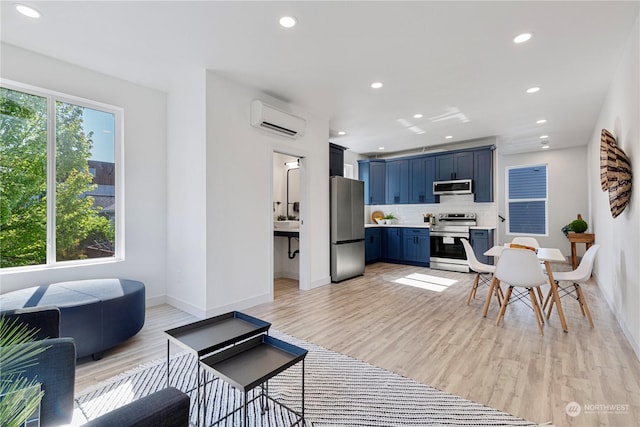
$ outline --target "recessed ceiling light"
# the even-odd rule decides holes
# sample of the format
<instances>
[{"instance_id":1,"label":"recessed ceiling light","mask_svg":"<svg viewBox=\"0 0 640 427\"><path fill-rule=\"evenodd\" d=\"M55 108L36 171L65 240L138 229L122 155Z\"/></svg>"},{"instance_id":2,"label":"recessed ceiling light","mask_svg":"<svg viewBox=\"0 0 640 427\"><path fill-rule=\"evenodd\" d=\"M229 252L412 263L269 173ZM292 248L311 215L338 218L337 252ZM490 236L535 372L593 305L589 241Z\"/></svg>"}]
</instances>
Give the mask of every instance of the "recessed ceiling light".
<instances>
[{"instance_id":1,"label":"recessed ceiling light","mask_svg":"<svg viewBox=\"0 0 640 427\"><path fill-rule=\"evenodd\" d=\"M547 120L545 119L540 119L535 122L538 124L543 124L547 122Z\"/></svg>"},{"instance_id":2,"label":"recessed ceiling light","mask_svg":"<svg viewBox=\"0 0 640 427\"><path fill-rule=\"evenodd\" d=\"M293 17L288 16L284 16L280 18L279 22L282 27L287 28L291 28L295 26L297 22L295 18Z\"/></svg>"},{"instance_id":3,"label":"recessed ceiling light","mask_svg":"<svg viewBox=\"0 0 640 427\"><path fill-rule=\"evenodd\" d=\"M532 87L528 89L525 91L528 93L535 93L539 91L541 89L538 87Z\"/></svg>"},{"instance_id":4,"label":"recessed ceiling light","mask_svg":"<svg viewBox=\"0 0 640 427\"><path fill-rule=\"evenodd\" d=\"M340 131L339 130L338 135L342 135L341 136L346 134L346 132L344 131Z\"/></svg>"},{"instance_id":5,"label":"recessed ceiling light","mask_svg":"<svg viewBox=\"0 0 640 427\"><path fill-rule=\"evenodd\" d=\"M519 44L519 43L523 43L531 39L532 35L531 33L524 33L520 34L513 39L513 42Z\"/></svg>"},{"instance_id":6,"label":"recessed ceiling light","mask_svg":"<svg viewBox=\"0 0 640 427\"><path fill-rule=\"evenodd\" d=\"M386 149L384 148L386 147L382 147L382 146L377 149L382 150Z\"/></svg>"},{"instance_id":7,"label":"recessed ceiling light","mask_svg":"<svg viewBox=\"0 0 640 427\"><path fill-rule=\"evenodd\" d=\"M546 135L542 135L538 138L542 139L546 139L550 136Z\"/></svg>"},{"instance_id":8,"label":"recessed ceiling light","mask_svg":"<svg viewBox=\"0 0 640 427\"><path fill-rule=\"evenodd\" d=\"M375 89L378 89L383 87L383 83L379 82L375 82L371 84L371 87Z\"/></svg>"},{"instance_id":9,"label":"recessed ceiling light","mask_svg":"<svg viewBox=\"0 0 640 427\"><path fill-rule=\"evenodd\" d=\"M417 113L418 114L414 114L413 117L417 119L422 118L423 116L423 114Z\"/></svg>"},{"instance_id":10,"label":"recessed ceiling light","mask_svg":"<svg viewBox=\"0 0 640 427\"><path fill-rule=\"evenodd\" d=\"M451 139L454 137L450 135L448 135L444 137L446 138L444 139Z\"/></svg>"},{"instance_id":11,"label":"recessed ceiling light","mask_svg":"<svg viewBox=\"0 0 640 427\"><path fill-rule=\"evenodd\" d=\"M548 143L542 143L544 144L540 147L543 149L547 149L551 147L550 146Z\"/></svg>"},{"instance_id":12,"label":"recessed ceiling light","mask_svg":"<svg viewBox=\"0 0 640 427\"><path fill-rule=\"evenodd\" d=\"M18 12L25 16L32 18L39 18L41 15L41 13L32 7L21 4L16 4L15 7Z\"/></svg>"}]
</instances>

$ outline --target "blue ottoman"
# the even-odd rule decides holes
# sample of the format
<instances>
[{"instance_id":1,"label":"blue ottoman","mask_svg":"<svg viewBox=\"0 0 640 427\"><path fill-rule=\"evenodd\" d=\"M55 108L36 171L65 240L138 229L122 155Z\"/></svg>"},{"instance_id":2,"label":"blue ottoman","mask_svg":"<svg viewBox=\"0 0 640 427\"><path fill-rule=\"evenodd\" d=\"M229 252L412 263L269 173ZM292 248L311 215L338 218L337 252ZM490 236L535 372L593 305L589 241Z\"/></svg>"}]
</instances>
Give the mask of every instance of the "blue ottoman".
<instances>
[{"instance_id":1,"label":"blue ottoman","mask_svg":"<svg viewBox=\"0 0 640 427\"><path fill-rule=\"evenodd\" d=\"M133 336L143 327L145 318L145 288L143 282L121 279L94 279L89 280L62 282L24 289L0 295L0 309L4 311L30 307L54 306L60 308L60 337L73 337L76 345L76 358L92 355L94 359L100 359L103 351L119 344Z\"/></svg>"}]
</instances>

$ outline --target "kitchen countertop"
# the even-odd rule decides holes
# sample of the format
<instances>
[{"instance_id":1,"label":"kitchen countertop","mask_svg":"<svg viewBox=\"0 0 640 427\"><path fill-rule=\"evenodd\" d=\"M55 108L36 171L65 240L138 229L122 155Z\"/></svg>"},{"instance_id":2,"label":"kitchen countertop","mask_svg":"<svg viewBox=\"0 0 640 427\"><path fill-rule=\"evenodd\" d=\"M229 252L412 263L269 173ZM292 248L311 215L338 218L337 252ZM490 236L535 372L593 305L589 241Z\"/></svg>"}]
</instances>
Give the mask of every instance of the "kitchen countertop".
<instances>
[{"instance_id":1,"label":"kitchen countertop","mask_svg":"<svg viewBox=\"0 0 640 427\"><path fill-rule=\"evenodd\" d=\"M427 223L417 223L415 224L389 224L391 225L383 224L365 224L365 228L430 228L430 225Z\"/></svg>"},{"instance_id":2,"label":"kitchen countertop","mask_svg":"<svg viewBox=\"0 0 640 427\"><path fill-rule=\"evenodd\" d=\"M427 223L405 224L389 224L391 225L383 224L372 224L367 223L364 228L392 228L396 227L407 228L430 228L430 225ZM491 230L497 229L495 226L470 226L470 229Z\"/></svg>"}]
</instances>

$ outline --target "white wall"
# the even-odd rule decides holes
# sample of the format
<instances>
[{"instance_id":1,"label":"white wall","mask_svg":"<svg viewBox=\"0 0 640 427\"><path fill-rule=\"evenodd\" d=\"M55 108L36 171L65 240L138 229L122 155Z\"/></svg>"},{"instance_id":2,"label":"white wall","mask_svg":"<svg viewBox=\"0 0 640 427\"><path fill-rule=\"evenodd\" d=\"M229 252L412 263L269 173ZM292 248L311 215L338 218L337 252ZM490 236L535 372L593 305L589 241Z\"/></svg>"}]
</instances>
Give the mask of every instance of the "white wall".
<instances>
[{"instance_id":1,"label":"white wall","mask_svg":"<svg viewBox=\"0 0 640 427\"><path fill-rule=\"evenodd\" d=\"M165 285L166 203L165 193L166 183L166 94L69 64L6 44L2 44L1 77L27 84L124 108L125 194L125 245L126 259L121 262L109 262L95 265L38 269L26 272L1 271L1 293L36 285L68 280L108 277L118 277L144 281L146 288L147 304L164 303Z\"/></svg>"},{"instance_id":2,"label":"white wall","mask_svg":"<svg viewBox=\"0 0 640 427\"><path fill-rule=\"evenodd\" d=\"M301 213L304 223L301 227L301 255L300 263L301 283L312 287L330 283L329 269L328 164L328 119L312 117L306 112L287 105L265 95L259 91L224 78L214 72L206 71L206 120L207 126L206 159L207 165L206 188L206 224L207 316L233 309L239 309L272 299L273 266L271 257L273 253L272 212L272 157L274 151L303 156L301 171ZM301 139L293 140L259 130L249 125L250 102L257 97L307 119L306 133Z\"/></svg>"},{"instance_id":3,"label":"white wall","mask_svg":"<svg viewBox=\"0 0 640 427\"><path fill-rule=\"evenodd\" d=\"M498 156L498 185L497 189L498 213L506 218L508 211L505 201L505 171L507 167L541 164L547 164L548 182L548 237L535 236L542 247L559 247L565 256L570 255L570 244L561 229L573 220L579 212L590 227L589 231L594 229L588 210L587 150L585 146L561 150L542 150L532 153ZM506 234L505 223L499 222L498 233L499 244L511 241L515 236ZM578 245L580 252L584 252L584 245Z\"/></svg>"},{"instance_id":4,"label":"white wall","mask_svg":"<svg viewBox=\"0 0 640 427\"><path fill-rule=\"evenodd\" d=\"M640 186L640 90L640 69L639 65L640 49L640 14L627 44L623 61L619 64L612 64L617 70L590 139L588 149L590 217L596 234L596 243L601 244L594 270L594 274L601 290L616 316L623 330L640 360L640 280L640 198L638 194ZM602 129L607 129L615 136L617 143L630 158L634 174L632 193L629 205L616 219L612 218L609 207L608 193L601 190L600 181L600 135Z\"/></svg>"},{"instance_id":5,"label":"white wall","mask_svg":"<svg viewBox=\"0 0 640 427\"><path fill-rule=\"evenodd\" d=\"M206 113L205 109L206 75L205 70L194 70L192 75L184 76L180 83L168 96L168 112L167 127L168 133L167 156L167 237L166 248L167 302L178 308L204 318L206 310L206 232L207 228L206 215Z\"/></svg>"}]
</instances>

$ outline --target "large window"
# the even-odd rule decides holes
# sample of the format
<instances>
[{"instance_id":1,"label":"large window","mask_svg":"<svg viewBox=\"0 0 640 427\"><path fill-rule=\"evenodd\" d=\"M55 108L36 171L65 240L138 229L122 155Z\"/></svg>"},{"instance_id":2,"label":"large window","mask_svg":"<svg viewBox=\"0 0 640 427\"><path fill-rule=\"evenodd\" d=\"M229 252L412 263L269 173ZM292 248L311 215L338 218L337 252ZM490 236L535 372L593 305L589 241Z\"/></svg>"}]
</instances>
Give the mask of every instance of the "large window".
<instances>
[{"instance_id":1,"label":"large window","mask_svg":"<svg viewBox=\"0 0 640 427\"><path fill-rule=\"evenodd\" d=\"M506 171L507 200L508 214L508 225L507 229L509 234L548 235L547 206L547 165L509 167Z\"/></svg>"},{"instance_id":2,"label":"large window","mask_svg":"<svg viewBox=\"0 0 640 427\"><path fill-rule=\"evenodd\" d=\"M119 204L117 165L116 160L121 138L120 132L121 110L107 106L3 83L0 95L0 268L32 266L91 259L116 258L119 216L116 208Z\"/></svg>"}]
</instances>

